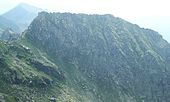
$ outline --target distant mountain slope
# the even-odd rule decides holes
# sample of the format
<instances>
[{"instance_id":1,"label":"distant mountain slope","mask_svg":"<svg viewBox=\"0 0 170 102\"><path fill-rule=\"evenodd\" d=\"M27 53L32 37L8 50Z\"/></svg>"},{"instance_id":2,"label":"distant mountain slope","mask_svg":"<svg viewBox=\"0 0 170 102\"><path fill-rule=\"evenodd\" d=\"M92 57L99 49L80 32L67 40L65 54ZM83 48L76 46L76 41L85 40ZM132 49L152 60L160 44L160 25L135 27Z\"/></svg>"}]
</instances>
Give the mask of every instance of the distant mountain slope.
<instances>
[{"instance_id":1,"label":"distant mountain slope","mask_svg":"<svg viewBox=\"0 0 170 102\"><path fill-rule=\"evenodd\" d=\"M14 22L7 19L1 16L0 17L0 26L1 30L5 30L9 28L17 32L21 31L20 30L20 29Z\"/></svg>"},{"instance_id":2,"label":"distant mountain slope","mask_svg":"<svg viewBox=\"0 0 170 102\"><path fill-rule=\"evenodd\" d=\"M11 10L2 15L3 17L10 20L16 24L18 27L19 25L20 30L22 31L26 29L27 27L31 22L37 15L39 11L42 11L42 9L37 8L33 6L26 4L22 3L20 4Z\"/></svg>"}]
</instances>

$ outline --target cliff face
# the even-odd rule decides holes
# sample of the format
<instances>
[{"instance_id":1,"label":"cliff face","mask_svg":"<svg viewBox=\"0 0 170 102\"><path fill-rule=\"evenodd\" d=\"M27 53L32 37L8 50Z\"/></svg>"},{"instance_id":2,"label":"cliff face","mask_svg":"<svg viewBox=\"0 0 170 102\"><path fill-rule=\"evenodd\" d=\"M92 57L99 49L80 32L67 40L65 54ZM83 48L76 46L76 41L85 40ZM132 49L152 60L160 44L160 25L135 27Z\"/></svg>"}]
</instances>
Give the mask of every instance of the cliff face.
<instances>
[{"instance_id":1,"label":"cliff face","mask_svg":"<svg viewBox=\"0 0 170 102\"><path fill-rule=\"evenodd\" d=\"M170 71L169 73L170 67L170 44L163 40L161 35L156 32L149 29L144 29L123 20L119 18L116 18L110 15L89 15L81 14L59 13L51 13L41 12L38 16L31 24L28 29L25 33L25 38L35 46L40 49L46 52L53 60L56 63L63 67L62 69L66 74L68 82L68 85L81 95L87 96L91 101L112 102L134 102L143 102L141 101L150 102L157 102L162 101L166 102L170 101L169 94L170 89L169 87ZM91 95L96 98L91 98L90 95Z\"/></svg>"}]
</instances>

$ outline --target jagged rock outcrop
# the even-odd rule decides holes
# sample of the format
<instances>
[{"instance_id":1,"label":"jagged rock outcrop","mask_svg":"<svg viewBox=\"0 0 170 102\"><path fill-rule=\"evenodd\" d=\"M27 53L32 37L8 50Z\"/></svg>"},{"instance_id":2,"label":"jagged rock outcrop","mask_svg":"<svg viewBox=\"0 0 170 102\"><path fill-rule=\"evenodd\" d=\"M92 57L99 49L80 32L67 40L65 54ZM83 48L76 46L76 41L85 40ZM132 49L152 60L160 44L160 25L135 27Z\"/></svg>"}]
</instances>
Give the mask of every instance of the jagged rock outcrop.
<instances>
[{"instance_id":1,"label":"jagged rock outcrop","mask_svg":"<svg viewBox=\"0 0 170 102\"><path fill-rule=\"evenodd\" d=\"M19 34L12 31L14 30L11 29L5 29L0 36L0 40L5 41L13 41L18 39L19 38Z\"/></svg>"}]
</instances>

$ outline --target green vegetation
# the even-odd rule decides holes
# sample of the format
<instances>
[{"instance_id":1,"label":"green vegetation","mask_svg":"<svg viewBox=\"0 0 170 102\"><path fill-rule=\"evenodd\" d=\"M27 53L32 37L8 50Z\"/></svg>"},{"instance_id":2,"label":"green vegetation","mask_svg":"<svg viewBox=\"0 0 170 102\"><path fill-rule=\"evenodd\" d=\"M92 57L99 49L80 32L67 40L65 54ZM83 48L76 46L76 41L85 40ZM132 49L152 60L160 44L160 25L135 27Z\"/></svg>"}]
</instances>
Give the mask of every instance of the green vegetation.
<instances>
[{"instance_id":1,"label":"green vegetation","mask_svg":"<svg viewBox=\"0 0 170 102\"><path fill-rule=\"evenodd\" d=\"M4 99L8 102L14 102L15 97L21 101L27 100L31 101L30 100L29 98L38 96L39 92L43 91L45 92L46 90L51 88L51 85L55 85L57 87L61 86L64 81L65 80L63 74L62 76L58 70L58 67L50 62L50 63L45 60L41 59L38 59L29 48L15 43L16 42L10 43L1 42L0 45L0 53L1 51L0 58L0 74L1 82L0 88L2 93L6 94L5 96L4 94ZM48 98L47 96L42 99ZM20 96L22 97L18 97L18 95ZM34 94L31 93L34 92ZM40 101L38 98L37 101L39 100Z\"/></svg>"}]
</instances>

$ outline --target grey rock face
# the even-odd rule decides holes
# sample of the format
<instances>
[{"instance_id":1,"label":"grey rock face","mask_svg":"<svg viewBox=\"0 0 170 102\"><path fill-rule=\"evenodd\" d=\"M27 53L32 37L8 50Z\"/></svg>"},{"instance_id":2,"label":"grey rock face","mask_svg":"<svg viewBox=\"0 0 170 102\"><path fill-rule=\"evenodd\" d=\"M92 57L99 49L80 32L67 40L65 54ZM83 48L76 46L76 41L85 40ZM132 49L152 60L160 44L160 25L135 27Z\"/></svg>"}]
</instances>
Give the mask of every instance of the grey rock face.
<instances>
[{"instance_id":1,"label":"grey rock face","mask_svg":"<svg viewBox=\"0 0 170 102\"><path fill-rule=\"evenodd\" d=\"M44 51L57 63L61 64L64 67L62 71L66 72L66 76L72 76L72 79L68 77L69 83L73 89L77 88L77 92L91 93L94 98L88 98L92 101L101 102L166 102L170 101L170 89L169 85L170 73L170 44L163 40L161 36L156 32L149 29L144 29L123 20L119 18L114 17L111 15L89 15L81 14L59 13L51 13L41 12L34 20L28 28L28 29L25 33L25 38L35 46ZM78 72L82 75L80 78L78 73L74 73L74 75L71 75L72 71L71 66L72 66L75 72ZM81 79L82 76L86 79Z\"/></svg>"}]
</instances>

